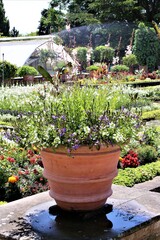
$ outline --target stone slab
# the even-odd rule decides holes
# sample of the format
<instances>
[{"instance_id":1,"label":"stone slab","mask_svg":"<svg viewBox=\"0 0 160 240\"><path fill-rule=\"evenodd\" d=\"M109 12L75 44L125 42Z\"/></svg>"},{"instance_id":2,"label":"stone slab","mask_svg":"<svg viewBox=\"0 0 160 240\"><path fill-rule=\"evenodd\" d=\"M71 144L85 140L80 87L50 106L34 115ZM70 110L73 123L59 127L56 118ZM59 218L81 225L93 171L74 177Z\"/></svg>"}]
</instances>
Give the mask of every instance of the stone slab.
<instances>
[{"instance_id":1,"label":"stone slab","mask_svg":"<svg viewBox=\"0 0 160 240\"><path fill-rule=\"evenodd\" d=\"M155 189L156 188L160 187L160 176L158 176L154 178L153 179L142 183L136 184L133 186L133 188L146 190L150 191Z\"/></svg>"},{"instance_id":2,"label":"stone slab","mask_svg":"<svg viewBox=\"0 0 160 240\"><path fill-rule=\"evenodd\" d=\"M54 216L49 214L48 208L51 206L56 205L55 201L50 197L48 191L28 197L0 206L0 240L9 239L26 240L30 240L34 239L39 240L51 240L49 239L62 240L106 240L118 239L127 240L160 240L160 197L159 193L152 192L141 188L128 188L123 186L113 185L113 194L106 202L113 205L113 211L107 214L98 215L95 219L94 217L88 221L80 221L76 219L70 219L60 216Z\"/></svg>"}]
</instances>

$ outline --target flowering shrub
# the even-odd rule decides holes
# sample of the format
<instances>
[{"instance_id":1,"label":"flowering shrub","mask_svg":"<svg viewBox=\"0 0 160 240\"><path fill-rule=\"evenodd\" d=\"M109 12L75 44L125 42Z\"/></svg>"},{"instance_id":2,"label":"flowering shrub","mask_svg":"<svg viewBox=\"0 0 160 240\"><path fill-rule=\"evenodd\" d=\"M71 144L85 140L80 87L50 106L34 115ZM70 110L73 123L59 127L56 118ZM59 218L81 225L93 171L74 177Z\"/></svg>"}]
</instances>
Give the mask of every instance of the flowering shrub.
<instances>
[{"instance_id":1,"label":"flowering shrub","mask_svg":"<svg viewBox=\"0 0 160 240\"><path fill-rule=\"evenodd\" d=\"M0 201L5 201L9 202L23 197L32 195L36 193L41 192L48 189L47 180L43 177L42 173L42 169L43 171L41 159L38 153L30 149L29 150L25 150L16 146L11 145L7 144L2 144L1 141L0 156Z\"/></svg>"},{"instance_id":2,"label":"flowering shrub","mask_svg":"<svg viewBox=\"0 0 160 240\"><path fill-rule=\"evenodd\" d=\"M136 153L132 150L130 150L127 155L122 158L120 158L120 161L123 169L128 167L133 168L137 167L137 165L138 167L140 163L138 158L138 154Z\"/></svg>"}]
</instances>

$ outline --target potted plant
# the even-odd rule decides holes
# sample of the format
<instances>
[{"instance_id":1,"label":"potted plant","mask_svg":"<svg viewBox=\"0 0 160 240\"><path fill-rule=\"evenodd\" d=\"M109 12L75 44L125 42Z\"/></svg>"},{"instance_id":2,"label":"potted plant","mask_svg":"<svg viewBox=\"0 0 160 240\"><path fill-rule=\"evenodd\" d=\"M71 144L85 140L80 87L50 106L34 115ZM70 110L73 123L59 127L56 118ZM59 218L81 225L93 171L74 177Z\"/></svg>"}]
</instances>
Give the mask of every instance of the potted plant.
<instances>
[{"instance_id":1,"label":"potted plant","mask_svg":"<svg viewBox=\"0 0 160 240\"><path fill-rule=\"evenodd\" d=\"M27 146L35 146L40 148L42 158L44 166L44 175L48 180L50 187L50 194L61 208L68 210L92 210L97 209L103 206L108 198L112 193L111 187L113 178L117 175L117 166L121 147L132 138L138 138L138 132L140 131L141 119L135 110L131 111L126 107L130 102L130 94L123 94L122 89L110 86L102 86L96 87L87 85L82 87L75 83L73 86L62 85L64 86L55 86L52 78L53 86L48 85L44 87L44 91L38 91L36 107L36 111L34 111L34 105L32 105L33 112L28 116L21 115L13 133L15 140L24 147ZM49 74L45 76L49 79ZM38 111L37 106L40 106Z\"/></svg>"},{"instance_id":2,"label":"potted plant","mask_svg":"<svg viewBox=\"0 0 160 240\"><path fill-rule=\"evenodd\" d=\"M18 68L17 72L16 73L18 76L23 77L24 82L25 84L30 83L32 83L34 79L34 76L38 75L38 71L33 67L31 66L25 65L23 66Z\"/></svg>"}]
</instances>

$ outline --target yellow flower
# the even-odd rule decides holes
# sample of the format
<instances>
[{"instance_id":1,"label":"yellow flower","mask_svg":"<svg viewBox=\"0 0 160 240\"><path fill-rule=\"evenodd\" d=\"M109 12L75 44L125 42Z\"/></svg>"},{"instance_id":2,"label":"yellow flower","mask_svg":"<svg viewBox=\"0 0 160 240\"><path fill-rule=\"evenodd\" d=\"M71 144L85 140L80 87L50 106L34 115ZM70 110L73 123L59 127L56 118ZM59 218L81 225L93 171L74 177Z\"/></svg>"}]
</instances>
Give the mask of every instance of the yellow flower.
<instances>
[{"instance_id":1,"label":"yellow flower","mask_svg":"<svg viewBox=\"0 0 160 240\"><path fill-rule=\"evenodd\" d=\"M8 182L10 183L14 183L18 181L18 178L16 176L12 176L8 178Z\"/></svg>"},{"instance_id":2,"label":"yellow flower","mask_svg":"<svg viewBox=\"0 0 160 240\"><path fill-rule=\"evenodd\" d=\"M38 149L34 144L32 147L34 151L38 151Z\"/></svg>"},{"instance_id":3,"label":"yellow flower","mask_svg":"<svg viewBox=\"0 0 160 240\"><path fill-rule=\"evenodd\" d=\"M119 157L119 161L122 161L124 159L121 157Z\"/></svg>"}]
</instances>

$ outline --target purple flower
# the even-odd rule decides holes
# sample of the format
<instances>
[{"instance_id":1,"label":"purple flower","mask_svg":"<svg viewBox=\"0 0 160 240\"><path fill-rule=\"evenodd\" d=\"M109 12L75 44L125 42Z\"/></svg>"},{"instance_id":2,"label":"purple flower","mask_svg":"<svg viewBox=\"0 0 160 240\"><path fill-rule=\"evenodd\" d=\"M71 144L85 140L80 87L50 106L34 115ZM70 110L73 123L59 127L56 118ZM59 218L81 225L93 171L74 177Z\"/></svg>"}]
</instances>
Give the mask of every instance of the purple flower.
<instances>
[{"instance_id":1,"label":"purple flower","mask_svg":"<svg viewBox=\"0 0 160 240\"><path fill-rule=\"evenodd\" d=\"M52 119L55 120L58 118L57 116L53 115L52 114Z\"/></svg>"},{"instance_id":2,"label":"purple flower","mask_svg":"<svg viewBox=\"0 0 160 240\"><path fill-rule=\"evenodd\" d=\"M66 132L66 128L63 128L59 130L60 136L60 137L64 136Z\"/></svg>"},{"instance_id":3,"label":"purple flower","mask_svg":"<svg viewBox=\"0 0 160 240\"><path fill-rule=\"evenodd\" d=\"M62 114L61 119L65 121L66 119L67 118L63 115Z\"/></svg>"},{"instance_id":4,"label":"purple flower","mask_svg":"<svg viewBox=\"0 0 160 240\"><path fill-rule=\"evenodd\" d=\"M72 146L73 151L74 150L77 150L79 148L79 144L76 144Z\"/></svg>"}]
</instances>

